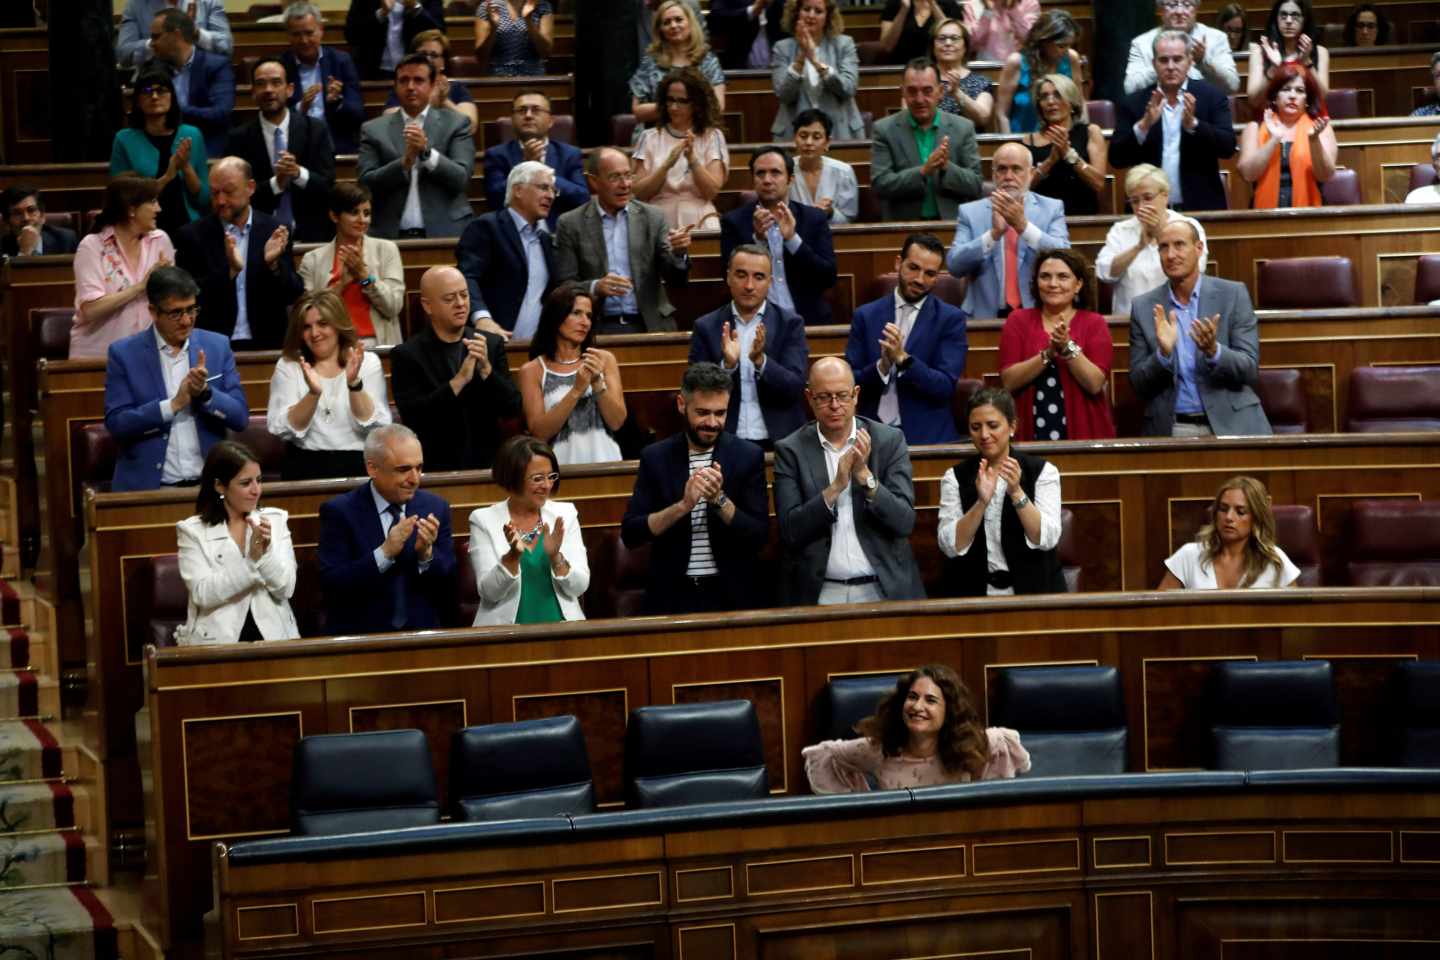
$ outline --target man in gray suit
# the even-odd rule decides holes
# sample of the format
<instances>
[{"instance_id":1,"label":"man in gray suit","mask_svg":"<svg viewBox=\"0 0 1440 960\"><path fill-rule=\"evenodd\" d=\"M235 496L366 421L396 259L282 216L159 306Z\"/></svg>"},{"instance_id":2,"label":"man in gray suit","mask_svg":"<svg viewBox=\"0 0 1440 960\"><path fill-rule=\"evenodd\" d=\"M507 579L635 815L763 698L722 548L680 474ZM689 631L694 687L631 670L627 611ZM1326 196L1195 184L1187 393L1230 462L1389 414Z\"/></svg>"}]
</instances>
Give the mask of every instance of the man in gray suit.
<instances>
[{"instance_id":1,"label":"man in gray suit","mask_svg":"<svg viewBox=\"0 0 1440 960\"><path fill-rule=\"evenodd\" d=\"M557 284L572 280L586 282L595 296L602 299L596 330L601 334L676 331L675 313L661 282L682 286L688 283L690 227L670 230L660 209L632 198L633 177L628 156L613 148L599 148L587 158L586 177L593 200L561 216L557 224L555 277Z\"/></svg>"},{"instance_id":2,"label":"man in gray suit","mask_svg":"<svg viewBox=\"0 0 1440 960\"><path fill-rule=\"evenodd\" d=\"M1258 381L1259 342L1257 322L1244 284L1203 275L1204 245L1188 219L1179 219L1161 229L1157 250L1169 283L1134 299L1131 310L1130 353L1130 380L1137 395L1145 401L1144 436L1270 435L1272 430L1253 387Z\"/></svg>"},{"instance_id":3,"label":"man in gray suit","mask_svg":"<svg viewBox=\"0 0 1440 960\"><path fill-rule=\"evenodd\" d=\"M396 69L395 86L401 109L363 124L357 166L359 182L371 190L373 197L372 235L384 238L458 237L474 216L466 191L475 165L475 146L468 118L453 110L431 107L431 91L435 81L436 67L422 54L412 54L403 59Z\"/></svg>"},{"instance_id":4,"label":"man in gray suit","mask_svg":"<svg viewBox=\"0 0 1440 960\"><path fill-rule=\"evenodd\" d=\"M902 431L855 415L859 391L850 367L843 359L827 356L811 367L806 393L818 423L804 425L776 444L774 455L774 493L784 553L781 592L782 602L794 605L871 602L883 599L924 599L925 592L909 540L915 519L911 463Z\"/></svg>"},{"instance_id":5,"label":"man in gray suit","mask_svg":"<svg viewBox=\"0 0 1440 960\"><path fill-rule=\"evenodd\" d=\"M901 92L906 108L875 123L873 131L871 186L879 197L884 221L954 220L959 204L980 197L982 185L981 167L974 125L970 120L938 109L945 90L934 62L921 57L906 65Z\"/></svg>"}]
</instances>

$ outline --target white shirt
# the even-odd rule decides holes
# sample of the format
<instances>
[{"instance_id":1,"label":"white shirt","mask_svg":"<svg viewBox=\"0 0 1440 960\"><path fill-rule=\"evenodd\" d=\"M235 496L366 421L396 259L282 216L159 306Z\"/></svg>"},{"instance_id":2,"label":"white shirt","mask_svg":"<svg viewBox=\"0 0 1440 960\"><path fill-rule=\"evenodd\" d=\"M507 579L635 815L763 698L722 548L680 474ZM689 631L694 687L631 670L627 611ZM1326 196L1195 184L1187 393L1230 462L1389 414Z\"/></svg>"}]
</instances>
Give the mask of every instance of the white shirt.
<instances>
[{"instance_id":1,"label":"white shirt","mask_svg":"<svg viewBox=\"0 0 1440 960\"><path fill-rule=\"evenodd\" d=\"M1241 80L1227 36L1223 31L1197 22L1189 33L1193 40L1203 40L1206 45L1206 54L1203 62L1210 75L1197 63L1192 63L1189 78L1205 80L1215 85L1228 95L1240 90ZM1123 91L1129 94L1156 84L1157 76L1154 67L1153 43L1162 28L1156 27L1134 38L1128 52Z\"/></svg>"},{"instance_id":2,"label":"white shirt","mask_svg":"<svg viewBox=\"0 0 1440 960\"><path fill-rule=\"evenodd\" d=\"M421 167L432 172L438 165L439 156L432 146L411 168L409 175L409 186L399 225L401 229L423 229L425 226L419 193L418 184ZM423 127L430 108L428 104L415 118L404 116L405 124L416 123Z\"/></svg>"},{"instance_id":3,"label":"white shirt","mask_svg":"<svg viewBox=\"0 0 1440 960\"><path fill-rule=\"evenodd\" d=\"M1409 204L1440 204L1440 184L1432 184L1412 190L1406 197L1404 203Z\"/></svg>"},{"instance_id":4,"label":"white shirt","mask_svg":"<svg viewBox=\"0 0 1440 960\"><path fill-rule=\"evenodd\" d=\"M1201 546L1198 542L1192 541L1185 544L1165 561L1166 569L1180 580L1186 589L1218 589L1213 567L1204 560ZM1290 586L1300 575L1300 571L1277 544L1275 548L1282 560L1282 569L1278 571L1273 565L1267 566L1250 587L1258 589Z\"/></svg>"},{"instance_id":5,"label":"white shirt","mask_svg":"<svg viewBox=\"0 0 1440 960\"><path fill-rule=\"evenodd\" d=\"M830 222L832 226L853 221L858 215L859 189L855 172L849 164L827 155L821 157L821 173L815 195L811 195L807 182L798 167L790 185L789 199L811 206L817 206L816 200L828 197L833 200Z\"/></svg>"},{"instance_id":6,"label":"white shirt","mask_svg":"<svg viewBox=\"0 0 1440 960\"><path fill-rule=\"evenodd\" d=\"M387 536L391 528L396 521L389 511L392 505L382 496L372 482L370 487L382 529L382 536ZM393 564L395 559L384 555L383 542L372 553L379 573L385 573ZM430 562L417 562L417 570L422 573L428 569ZM402 518L408 515L408 505L400 504Z\"/></svg>"},{"instance_id":7,"label":"white shirt","mask_svg":"<svg viewBox=\"0 0 1440 960\"><path fill-rule=\"evenodd\" d=\"M1025 538L1026 546L1033 550L1052 550L1057 547L1061 533L1061 484L1058 469L1048 461L1036 480L1034 502L1041 514L1040 538L1038 544ZM942 477L937 535L941 552L951 558L967 555L974 540L957 549L956 528L963 514L958 483L952 470L947 470ZM989 571L1009 571L1001 538L1001 515L1006 500L1007 482L1002 476L997 482L995 491L985 510L983 523ZM1006 596L1014 594L1013 587L1001 589L987 585L987 595Z\"/></svg>"},{"instance_id":8,"label":"white shirt","mask_svg":"<svg viewBox=\"0 0 1440 960\"><path fill-rule=\"evenodd\" d=\"M757 367L750 361L750 353L759 328L762 323L767 304L762 304L750 321L743 321L732 300L732 313L731 322L734 330L738 332L740 343L740 403L738 413L736 433L739 437L750 440L764 440L769 438L758 396L758 381L763 371L766 360L762 357L761 366ZM722 364L728 373L736 368Z\"/></svg>"},{"instance_id":9,"label":"white shirt","mask_svg":"<svg viewBox=\"0 0 1440 960\"><path fill-rule=\"evenodd\" d=\"M840 495L832 508L836 518L831 537L831 544L824 577L833 580L847 580L859 577L874 576L876 572L862 549L855 525L851 488L847 488ZM854 445L858 431L856 419L852 418L849 436L841 446L832 446L817 425L816 429L826 464L828 481L834 482L840 456Z\"/></svg>"},{"instance_id":10,"label":"white shirt","mask_svg":"<svg viewBox=\"0 0 1440 960\"><path fill-rule=\"evenodd\" d=\"M1116 223L1109 229L1104 245L1095 262L1096 275L1101 281L1114 284L1112 314L1128 314L1134 297L1154 290L1168 282L1159 258L1158 245L1153 242L1146 245L1133 259L1122 276L1117 277L1112 270L1116 257L1134 248L1140 239L1144 228L1134 216ZM1197 232L1208 253L1208 243L1203 225L1196 219L1168 210L1168 222L1182 221L1190 224ZM1205 272L1206 264L1203 257L1200 264L1201 273Z\"/></svg>"},{"instance_id":11,"label":"white shirt","mask_svg":"<svg viewBox=\"0 0 1440 960\"><path fill-rule=\"evenodd\" d=\"M167 393L166 397L158 401L162 419L171 424L161 476L161 484L173 484L199 477L203 468L203 461L195 418L189 404L179 412L174 411L172 403L190 369L188 340L174 352L155 328L154 336L159 354L161 370Z\"/></svg>"},{"instance_id":12,"label":"white shirt","mask_svg":"<svg viewBox=\"0 0 1440 960\"><path fill-rule=\"evenodd\" d=\"M296 429L289 421L288 411L310 392L299 363L283 357L277 362L271 381L267 415L267 431L305 450L362 451L368 430L391 422L383 368L378 355L367 351L362 361L360 376L365 392L370 396L373 407L370 417L362 422L351 411L349 390L344 370L332 377L322 379L322 391L312 418L304 428Z\"/></svg>"},{"instance_id":13,"label":"white shirt","mask_svg":"<svg viewBox=\"0 0 1440 960\"><path fill-rule=\"evenodd\" d=\"M687 577L701 577L718 575L719 571L715 560L708 528L710 512L710 502L702 498L696 502L690 513L691 531L691 546L686 572ZM698 471L710 467L714 461L714 449L698 452L688 449L687 456L689 474L693 476Z\"/></svg>"},{"instance_id":14,"label":"white shirt","mask_svg":"<svg viewBox=\"0 0 1440 960\"><path fill-rule=\"evenodd\" d=\"M881 369L881 360L877 359L876 368L882 383L886 385L879 400L877 418L885 424L898 427L902 423L898 399L898 379L905 375L904 371L897 371L893 365L887 370ZM915 321L923 307L928 296L913 304L903 299L898 287L893 295L896 321L900 329L902 346L908 343L908 338L914 327Z\"/></svg>"},{"instance_id":15,"label":"white shirt","mask_svg":"<svg viewBox=\"0 0 1440 960\"><path fill-rule=\"evenodd\" d=\"M261 115L259 119L262 134L273 169L278 160L275 148L275 134L277 129L281 131L285 150L294 153L288 140L288 123L289 119L288 108L278 124L272 124ZM298 173L292 180L290 184L302 189L307 186L309 178L309 169L301 165ZM278 195L281 191L277 176L271 176L269 183L271 191ZM323 102L323 96L316 96L316 102Z\"/></svg>"}]
</instances>

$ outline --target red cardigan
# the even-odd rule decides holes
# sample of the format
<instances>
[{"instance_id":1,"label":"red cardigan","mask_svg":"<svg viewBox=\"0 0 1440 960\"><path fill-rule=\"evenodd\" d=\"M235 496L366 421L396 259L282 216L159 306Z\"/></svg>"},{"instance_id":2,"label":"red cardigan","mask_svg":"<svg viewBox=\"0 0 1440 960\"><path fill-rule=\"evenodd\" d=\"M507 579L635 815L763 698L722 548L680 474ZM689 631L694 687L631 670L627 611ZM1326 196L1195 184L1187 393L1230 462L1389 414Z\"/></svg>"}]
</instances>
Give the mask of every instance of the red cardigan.
<instances>
[{"instance_id":1,"label":"red cardigan","mask_svg":"<svg viewBox=\"0 0 1440 960\"><path fill-rule=\"evenodd\" d=\"M1062 359L1057 361L1065 402L1068 438L1074 440L1107 439L1115 436L1108 389L1091 396L1071 375L1068 364ZM1012 312L1005 321L999 347L999 370L1035 356L1049 344L1039 308L1027 308ZM1078 310L1071 321L1071 337L1081 348L1086 357L1109 377L1113 351L1107 324L1103 316L1092 311ZM1025 442L1034 440L1033 382L1014 393L1017 415L1016 441Z\"/></svg>"}]
</instances>

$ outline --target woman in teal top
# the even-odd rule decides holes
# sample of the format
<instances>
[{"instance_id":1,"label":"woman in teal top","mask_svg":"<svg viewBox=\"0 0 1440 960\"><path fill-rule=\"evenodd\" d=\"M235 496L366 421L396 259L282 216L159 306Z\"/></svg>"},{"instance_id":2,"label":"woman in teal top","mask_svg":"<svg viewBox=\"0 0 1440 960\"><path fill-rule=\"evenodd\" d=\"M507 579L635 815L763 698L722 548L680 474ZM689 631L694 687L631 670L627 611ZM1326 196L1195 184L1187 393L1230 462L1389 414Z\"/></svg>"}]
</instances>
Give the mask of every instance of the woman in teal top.
<instances>
[{"instance_id":1,"label":"woman in teal top","mask_svg":"<svg viewBox=\"0 0 1440 960\"><path fill-rule=\"evenodd\" d=\"M473 511L470 517L469 561L475 576L480 603L473 625L542 623L585 619L578 600L589 585L590 571L575 505L550 499L560 483L558 460L549 443L523 434L504 442L496 456L491 475L509 494L504 501Z\"/></svg>"},{"instance_id":2,"label":"woman in teal top","mask_svg":"<svg viewBox=\"0 0 1440 960\"><path fill-rule=\"evenodd\" d=\"M1054 73L1071 78L1082 92L1089 86L1084 75L1085 62L1073 48L1078 36L1078 27L1070 14L1062 10L1053 10L1042 15L1031 29L1022 48L1007 57L1001 72L995 106L998 128L1000 133L1029 133L1039 129L1039 120L1032 97L1033 79Z\"/></svg>"},{"instance_id":3,"label":"woman in teal top","mask_svg":"<svg viewBox=\"0 0 1440 960\"><path fill-rule=\"evenodd\" d=\"M181 123L181 110L169 73L160 67L147 67L136 77L134 99L128 127L117 132L112 147L109 173L112 177L128 172L143 177L153 177L159 181L161 210L156 226L173 237L177 230L207 213L209 206L208 163L203 136L195 127Z\"/></svg>"}]
</instances>

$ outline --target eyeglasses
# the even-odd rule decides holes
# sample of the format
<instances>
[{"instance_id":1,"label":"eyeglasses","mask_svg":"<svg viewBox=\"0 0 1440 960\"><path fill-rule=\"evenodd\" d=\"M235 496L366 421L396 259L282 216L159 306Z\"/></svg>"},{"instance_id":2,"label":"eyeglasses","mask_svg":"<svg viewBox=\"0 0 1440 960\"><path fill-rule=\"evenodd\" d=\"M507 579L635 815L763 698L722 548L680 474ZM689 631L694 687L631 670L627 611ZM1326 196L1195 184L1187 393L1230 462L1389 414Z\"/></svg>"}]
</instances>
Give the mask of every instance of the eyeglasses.
<instances>
[{"instance_id":1,"label":"eyeglasses","mask_svg":"<svg viewBox=\"0 0 1440 960\"><path fill-rule=\"evenodd\" d=\"M1374 31L1378 30L1378 23L1370 23L1361 21L1356 23L1355 28L1358 31Z\"/></svg>"},{"instance_id":2,"label":"eyeglasses","mask_svg":"<svg viewBox=\"0 0 1440 960\"><path fill-rule=\"evenodd\" d=\"M526 105L528 106L518 106L513 108L513 114L524 116L533 115L543 115L551 113L551 109L540 106Z\"/></svg>"},{"instance_id":3,"label":"eyeglasses","mask_svg":"<svg viewBox=\"0 0 1440 960\"><path fill-rule=\"evenodd\" d=\"M171 94L171 87L160 85L148 85L141 88L137 91L140 95L153 97Z\"/></svg>"},{"instance_id":4,"label":"eyeglasses","mask_svg":"<svg viewBox=\"0 0 1440 960\"><path fill-rule=\"evenodd\" d=\"M678 105L682 106L689 105L691 102L690 98L686 97L682 98L676 97L666 97L665 102L669 105Z\"/></svg>"},{"instance_id":5,"label":"eyeglasses","mask_svg":"<svg viewBox=\"0 0 1440 960\"><path fill-rule=\"evenodd\" d=\"M963 39L959 34L950 34L948 35L937 35L934 41L938 44L948 45L961 43Z\"/></svg>"},{"instance_id":6,"label":"eyeglasses","mask_svg":"<svg viewBox=\"0 0 1440 960\"><path fill-rule=\"evenodd\" d=\"M538 485L545 482L553 484L559 481L561 475L557 472L553 472L546 474L537 474L529 475L526 479L532 485Z\"/></svg>"},{"instance_id":7,"label":"eyeglasses","mask_svg":"<svg viewBox=\"0 0 1440 960\"><path fill-rule=\"evenodd\" d=\"M1298 22L1303 20L1303 14L1300 12L1290 12L1282 11L1277 13L1277 21L1294 21Z\"/></svg>"},{"instance_id":8,"label":"eyeglasses","mask_svg":"<svg viewBox=\"0 0 1440 960\"><path fill-rule=\"evenodd\" d=\"M1197 0L1165 0L1159 5L1164 9L1192 9L1198 6Z\"/></svg>"},{"instance_id":9,"label":"eyeglasses","mask_svg":"<svg viewBox=\"0 0 1440 960\"><path fill-rule=\"evenodd\" d=\"M811 398L818 406L842 406L852 401L854 397L854 391L850 391L833 393L812 393Z\"/></svg>"},{"instance_id":10,"label":"eyeglasses","mask_svg":"<svg viewBox=\"0 0 1440 960\"><path fill-rule=\"evenodd\" d=\"M601 178L606 183L617 186L624 183L633 182L636 178L634 172L625 172L608 174Z\"/></svg>"},{"instance_id":11,"label":"eyeglasses","mask_svg":"<svg viewBox=\"0 0 1440 960\"><path fill-rule=\"evenodd\" d=\"M158 313L167 320L172 321L178 320L182 318L197 318L200 311L198 304L166 310L159 310Z\"/></svg>"}]
</instances>

